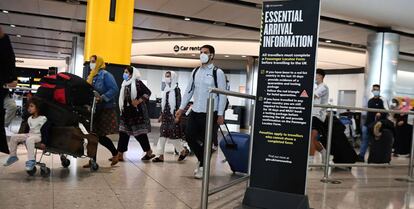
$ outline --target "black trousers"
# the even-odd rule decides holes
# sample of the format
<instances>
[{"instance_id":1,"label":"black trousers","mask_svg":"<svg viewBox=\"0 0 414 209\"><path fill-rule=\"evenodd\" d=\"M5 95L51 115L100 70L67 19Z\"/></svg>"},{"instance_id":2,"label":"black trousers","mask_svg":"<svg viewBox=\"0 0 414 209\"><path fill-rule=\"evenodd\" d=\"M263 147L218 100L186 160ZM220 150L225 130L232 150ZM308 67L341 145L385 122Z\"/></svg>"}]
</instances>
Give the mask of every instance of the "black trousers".
<instances>
[{"instance_id":1,"label":"black trousers","mask_svg":"<svg viewBox=\"0 0 414 209\"><path fill-rule=\"evenodd\" d=\"M117 149L116 148L111 139L106 136L99 136L99 143L109 150L111 152L112 156L116 156L118 153ZM96 160L96 155L94 158L95 162Z\"/></svg>"},{"instance_id":2,"label":"black trousers","mask_svg":"<svg viewBox=\"0 0 414 209\"><path fill-rule=\"evenodd\" d=\"M6 134L4 126L5 124L5 114L4 103L4 99L6 96L8 92L9 91L4 89L0 89L0 125L1 123L0 132L0 152L2 152L8 154L9 154L9 150L7 142ZM2 88L2 86L0 86L0 88Z\"/></svg>"},{"instance_id":3,"label":"black trousers","mask_svg":"<svg viewBox=\"0 0 414 209\"><path fill-rule=\"evenodd\" d=\"M191 149L195 154L201 166L203 165L204 161L204 148L205 140L206 126L206 122L207 114L205 113L201 113L191 112L188 119L187 124L186 132L187 142ZM214 137L217 141L217 134L218 128L217 119L218 117L216 112L214 115L213 138L214 141Z\"/></svg>"},{"instance_id":4,"label":"black trousers","mask_svg":"<svg viewBox=\"0 0 414 209\"><path fill-rule=\"evenodd\" d=\"M119 135L118 149L117 150L122 153L127 151L130 137L129 135L123 132L120 132ZM151 150L151 145L150 147L149 139L147 134L141 134L143 135L135 136L135 138L140 144L144 152L147 152Z\"/></svg>"}]
</instances>

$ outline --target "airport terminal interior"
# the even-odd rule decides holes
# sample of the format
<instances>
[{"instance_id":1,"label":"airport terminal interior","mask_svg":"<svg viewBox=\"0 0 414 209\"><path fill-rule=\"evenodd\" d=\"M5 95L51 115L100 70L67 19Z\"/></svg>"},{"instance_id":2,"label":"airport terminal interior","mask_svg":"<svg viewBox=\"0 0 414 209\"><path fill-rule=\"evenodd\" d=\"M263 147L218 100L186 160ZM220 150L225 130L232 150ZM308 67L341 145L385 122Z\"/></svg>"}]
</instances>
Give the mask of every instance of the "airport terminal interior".
<instances>
[{"instance_id":1,"label":"airport terminal interior","mask_svg":"<svg viewBox=\"0 0 414 209\"><path fill-rule=\"evenodd\" d=\"M0 0L0 71L2 90L4 129L0 137L0 209L234 209L266 208L283 209L414 209L414 149L412 145L414 114L414 0L292 0L288 1L236 0ZM199 160L211 165L208 170ZM221 92L209 93L209 87ZM282 110L296 107L294 112ZM277 131L286 138L278 138Z\"/></svg>"}]
</instances>

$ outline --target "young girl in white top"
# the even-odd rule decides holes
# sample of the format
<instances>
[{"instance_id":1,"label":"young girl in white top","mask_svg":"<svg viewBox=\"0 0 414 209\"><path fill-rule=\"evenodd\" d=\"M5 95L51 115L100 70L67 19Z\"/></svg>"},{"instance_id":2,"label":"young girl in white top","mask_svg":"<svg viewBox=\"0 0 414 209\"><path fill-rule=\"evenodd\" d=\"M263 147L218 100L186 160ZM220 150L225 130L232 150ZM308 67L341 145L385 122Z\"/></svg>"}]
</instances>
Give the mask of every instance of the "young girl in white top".
<instances>
[{"instance_id":1,"label":"young girl in white top","mask_svg":"<svg viewBox=\"0 0 414 209\"><path fill-rule=\"evenodd\" d=\"M40 108L40 101L34 98L29 101L28 106L28 111L31 115L28 120L28 124L30 128L29 133L25 134L16 134L11 137L9 147L10 151L10 155L7 161L3 166L8 166L18 161L17 152L16 154L18 144L22 142L26 142L28 161L26 161L26 170L31 171L36 164L34 155L35 149L35 143L41 142L41 128L46 121L48 121L46 117L41 115Z\"/></svg>"}]
</instances>

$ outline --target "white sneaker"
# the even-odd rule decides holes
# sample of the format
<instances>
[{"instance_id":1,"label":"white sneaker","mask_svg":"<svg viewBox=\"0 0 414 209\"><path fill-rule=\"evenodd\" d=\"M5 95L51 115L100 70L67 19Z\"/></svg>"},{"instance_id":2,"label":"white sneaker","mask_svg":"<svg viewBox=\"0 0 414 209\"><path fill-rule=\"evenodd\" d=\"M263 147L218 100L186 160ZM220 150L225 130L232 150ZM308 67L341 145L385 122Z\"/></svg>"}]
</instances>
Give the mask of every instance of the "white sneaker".
<instances>
[{"instance_id":1,"label":"white sneaker","mask_svg":"<svg viewBox=\"0 0 414 209\"><path fill-rule=\"evenodd\" d=\"M203 167L199 167L197 173L195 173L194 177L197 179L202 179L203 177Z\"/></svg>"},{"instance_id":2,"label":"white sneaker","mask_svg":"<svg viewBox=\"0 0 414 209\"><path fill-rule=\"evenodd\" d=\"M200 166L200 162L197 162L197 165L195 170L194 171L194 176L197 172L198 173Z\"/></svg>"},{"instance_id":3,"label":"white sneaker","mask_svg":"<svg viewBox=\"0 0 414 209\"><path fill-rule=\"evenodd\" d=\"M325 149L323 149L320 153L322 161L322 164L325 164L326 160L326 157L327 153Z\"/></svg>"}]
</instances>

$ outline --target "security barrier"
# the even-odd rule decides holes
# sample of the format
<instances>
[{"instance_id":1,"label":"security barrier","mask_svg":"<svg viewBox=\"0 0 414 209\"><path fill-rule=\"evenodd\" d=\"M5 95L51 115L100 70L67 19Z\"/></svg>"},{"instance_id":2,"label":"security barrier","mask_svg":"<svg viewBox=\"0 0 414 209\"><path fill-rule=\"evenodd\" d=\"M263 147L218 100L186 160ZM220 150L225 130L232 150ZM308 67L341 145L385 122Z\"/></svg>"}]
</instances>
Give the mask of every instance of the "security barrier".
<instances>
[{"instance_id":1,"label":"security barrier","mask_svg":"<svg viewBox=\"0 0 414 209\"><path fill-rule=\"evenodd\" d=\"M211 190L209 190L210 171L213 124L215 121L213 120L214 112L214 99L215 95L219 94L252 100L256 98L254 95L238 93L239 92L226 91L214 88L210 90L207 108L207 120L206 127L204 152L203 177L201 197L201 209L208 209L208 197L245 181L249 180L251 167L251 162L253 138L253 134L251 132L248 166L248 174L227 184ZM369 164L365 163L361 164L346 164L330 163L329 156L330 156L332 140L333 118L335 109L340 109L382 113L405 114L414 115L414 112L407 112L390 110L367 108L327 105L312 105L315 107L326 108L329 113L328 135L327 140L327 150L324 164L312 164L308 167L324 167L324 175L320 182L327 183L340 183L340 182L330 178L329 175L329 168L332 167L408 167L408 176L404 178L395 179L399 181L414 182L413 174L414 152L414 146L411 146L411 151L409 164ZM250 132L254 126L253 123ZM413 131L413 140L414 138L414 129ZM254 122L254 114L252 120Z\"/></svg>"}]
</instances>

